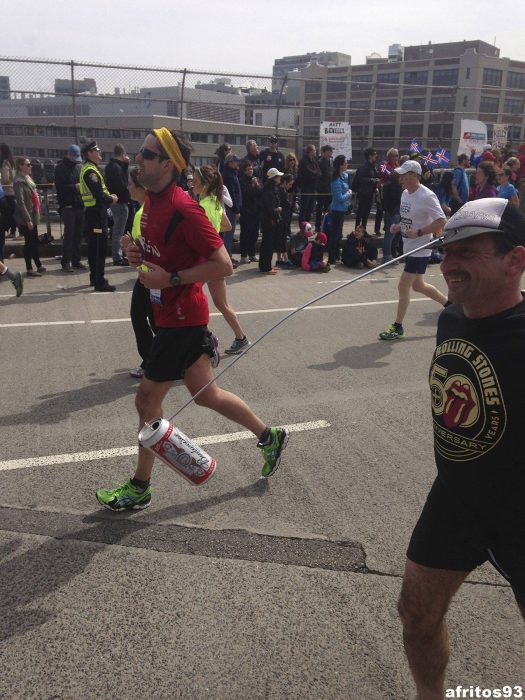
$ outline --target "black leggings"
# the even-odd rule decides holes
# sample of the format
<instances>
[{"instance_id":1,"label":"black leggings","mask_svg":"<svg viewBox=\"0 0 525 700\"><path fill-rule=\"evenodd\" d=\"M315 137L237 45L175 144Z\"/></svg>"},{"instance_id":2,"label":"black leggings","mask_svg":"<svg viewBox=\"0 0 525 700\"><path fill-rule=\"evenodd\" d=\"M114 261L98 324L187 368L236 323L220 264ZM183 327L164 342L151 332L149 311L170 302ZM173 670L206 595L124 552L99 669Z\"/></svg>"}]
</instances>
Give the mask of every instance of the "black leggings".
<instances>
[{"instance_id":1,"label":"black leggings","mask_svg":"<svg viewBox=\"0 0 525 700\"><path fill-rule=\"evenodd\" d=\"M156 333L156 328L154 323L149 291L137 278L132 293L130 314L138 351L142 361L141 367L144 368L146 362L149 356L153 338Z\"/></svg>"},{"instance_id":2,"label":"black leggings","mask_svg":"<svg viewBox=\"0 0 525 700\"><path fill-rule=\"evenodd\" d=\"M27 271L32 270L32 260L35 263L37 270L42 267L41 261L40 261L38 248L39 246L38 233L38 229L35 224L31 230L26 226L19 226L19 229L23 236L25 241L23 251Z\"/></svg>"}]
</instances>

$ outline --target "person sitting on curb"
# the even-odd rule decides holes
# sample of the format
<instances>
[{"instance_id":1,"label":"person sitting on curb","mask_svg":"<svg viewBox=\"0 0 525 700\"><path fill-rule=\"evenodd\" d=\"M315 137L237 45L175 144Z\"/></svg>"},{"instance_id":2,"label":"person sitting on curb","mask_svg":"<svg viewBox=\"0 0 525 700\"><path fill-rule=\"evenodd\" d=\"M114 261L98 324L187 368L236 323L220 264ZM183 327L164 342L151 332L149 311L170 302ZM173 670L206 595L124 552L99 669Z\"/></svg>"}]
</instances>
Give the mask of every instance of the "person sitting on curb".
<instances>
[{"instance_id":1,"label":"person sitting on curb","mask_svg":"<svg viewBox=\"0 0 525 700\"><path fill-rule=\"evenodd\" d=\"M301 267L302 256L304 251L309 243L309 239L312 234L312 225L308 222L300 222L300 231L290 236L289 245L289 255L288 253L289 260L291 260L295 267Z\"/></svg>"},{"instance_id":2,"label":"person sitting on curb","mask_svg":"<svg viewBox=\"0 0 525 700\"><path fill-rule=\"evenodd\" d=\"M306 271L329 272L331 268L330 264L323 259L325 248L328 240L326 234L322 232L316 235L312 236L302 255L301 264L302 269Z\"/></svg>"},{"instance_id":3,"label":"person sitting on curb","mask_svg":"<svg viewBox=\"0 0 525 700\"><path fill-rule=\"evenodd\" d=\"M373 268L377 266L377 262L378 252L377 247L370 242L363 225L360 225L351 233L347 237L343 245L342 252L342 262L344 266L362 269L366 267Z\"/></svg>"}]
</instances>

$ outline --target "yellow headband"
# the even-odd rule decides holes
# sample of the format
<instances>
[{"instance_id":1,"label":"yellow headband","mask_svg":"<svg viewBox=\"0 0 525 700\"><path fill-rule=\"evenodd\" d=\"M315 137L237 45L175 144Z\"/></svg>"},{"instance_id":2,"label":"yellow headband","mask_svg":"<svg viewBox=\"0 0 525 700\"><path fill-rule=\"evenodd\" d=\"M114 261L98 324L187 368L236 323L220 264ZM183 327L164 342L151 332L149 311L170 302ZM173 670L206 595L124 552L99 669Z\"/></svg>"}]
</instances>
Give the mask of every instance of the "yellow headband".
<instances>
[{"instance_id":1,"label":"yellow headband","mask_svg":"<svg viewBox=\"0 0 525 700\"><path fill-rule=\"evenodd\" d=\"M163 127L159 129L152 129L155 135L168 156L169 160L173 163L178 171L182 172L187 166L186 162L175 139L166 127Z\"/></svg>"}]
</instances>

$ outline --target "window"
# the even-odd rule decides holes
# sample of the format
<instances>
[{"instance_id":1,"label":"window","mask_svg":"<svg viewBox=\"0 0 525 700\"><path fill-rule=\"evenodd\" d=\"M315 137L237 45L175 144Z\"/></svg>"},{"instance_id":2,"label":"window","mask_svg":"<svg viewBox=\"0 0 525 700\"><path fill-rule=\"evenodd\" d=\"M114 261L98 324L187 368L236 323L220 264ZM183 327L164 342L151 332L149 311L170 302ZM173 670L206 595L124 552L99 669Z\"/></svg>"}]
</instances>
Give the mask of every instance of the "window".
<instances>
[{"instance_id":1,"label":"window","mask_svg":"<svg viewBox=\"0 0 525 700\"><path fill-rule=\"evenodd\" d=\"M489 68L484 68L483 73L483 84L486 85L497 86L501 86L502 78L502 70Z\"/></svg>"},{"instance_id":2,"label":"window","mask_svg":"<svg viewBox=\"0 0 525 700\"><path fill-rule=\"evenodd\" d=\"M23 135L23 127L21 126L16 126L6 125L5 128L5 135L9 135L14 136L18 135L21 136Z\"/></svg>"},{"instance_id":3,"label":"window","mask_svg":"<svg viewBox=\"0 0 525 700\"><path fill-rule=\"evenodd\" d=\"M374 138L391 138L395 137L395 125L376 125L374 128Z\"/></svg>"},{"instance_id":4,"label":"window","mask_svg":"<svg viewBox=\"0 0 525 700\"><path fill-rule=\"evenodd\" d=\"M458 69L440 69L438 70L434 70L433 77L433 85L456 85L458 81Z\"/></svg>"},{"instance_id":5,"label":"window","mask_svg":"<svg viewBox=\"0 0 525 700\"><path fill-rule=\"evenodd\" d=\"M453 111L455 107L455 99L450 96L442 95L442 96L431 97L430 109L434 111Z\"/></svg>"},{"instance_id":6,"label":"window","mask_svg":"<svg viewBox=\"0 0 525 700\"><path fill-rule=\"evenodd\" d=\"M404 80L405 84L422 85L426 85L428 77L428 71L411 71L405 73Z\"/></svg>"},{"instance_id":7,"label":"window","mask_svg":"<svg viewBox=\"0 0 525 700\"><path fill-rule=\"evenodd\" d=\"M341 92L345 94L346 90L347 83L338 81L327 81L326 86L327 94L333 93L337 93Z\"/></svg>"},{"instance_id":8,"label":"window","mask_svg":"<svg viewBox=\"0 0 525 700\"><path fill-rule=\"evenodd\" d=\"M469 66L466 70L466 78L467 80L470 79L470 68Z\"/></svg>"},{"instance_id":9,"label":"window","mask_svg":"<svg viewBox=\"0 0 525 700\"><path fill-rule=\"evenodd\" d=\"M510 88L525 89L525 72L523 73L509 71L507 75L507 87Z\"/></svg>"},{"instance_id":10,"label":"window","mask_svg":"<svg viewBox=\"0 0 525 700\"><path fill-rule=\"evenodd\" d=\"M399 84L399 73L378 73L377 77L378 83L382 83Z\"/></svg>"},{"instance_id":11,"label":"window","mask_svg":"<svg viewBox=\"0 0 525 700\"><path fill-rule=\"evenodd\" d=\"M453 124L448 123L450 124L443 124L443 138L446 139L450 139L452 138L453 128Z\"/></svg>"},{"instance_id":12,"label":"window","mask_svg":"<svg viewBox=\"0 0 525 700\"><path fill-rule=\"evenodd\" d=\"M402 102L402 110L424 110L425 106L425 97L417 97L415 98L404 98Z\"/></svg>"},{"instance_id":13,"label":"window","mask_svg":"<svg viewBox=\"0 0 525 700\"><path fill-rule=\"evenodd\" d=\"M511 139L520 140L521 136L521 126L519 125L513 125L509 127L509 138Z\"/></svg>"},{"instance_id":14,"label":"window","mask_svg":"<svg viewBox=\"0 0 525 700\"><path fill-rule=\"evenodd\" d=\"M428 137L431 138L441 138L442 132L441 130L442 126L441 124L429 124L428 129Z\"/></svg>"},{"instance_id":15,"label":"window","mask_svg":"<svg viewBox=\"0 0 525 700\"><path fill-rule=\"evenodd\" d=\"M316 108L306 107L304 110L304 117L307 118L315 118L319 115L320 111Z\"/></svg>"},{"instance_id":16,"label":"window","mask_svg":"<svg viewBox=\"0 0 525 700\"><path fill-rule=\"evenodd\" d=\"M479 111L485 113L497 114L499 106L499 98L497 97L481 96L480 103Z\"/></svg>"},{"instance_id":17,"label":"window","mask_svg":"<svg viewBox=\"0 0 525 700\"><path fill-rule=\"evenodd\" d=\"M255 125L262 126L263 124L263 117L262 113L258 112L260 113L255 113Z\"/></svg>"},{"instance_id":18,"label":"window","mask_svg":"<svg viewBox=\"0 0 525 700\"><path fill-rule=\"evenodd\" d=\"M321 93L321 82L319 81L307 80L305 84L305 94Z\"/></svg>"},{"instance_id":19,"label":"window","mask_svg":"<svg viewBox=\"0 0 525 700\"><path fill-rule=\"evenodd\" d=\"M352 76L352 80L358 82L369 82L371 83L373 79L373 75L371 74L365 74L361 75L358 75Z\"/></svg>"},{"instance_id":20,"label":"window","mask_svg":"<svg viewBox=\"0 0 525 700\"><path fill-rule=\"evenodd\" d=\"M34 134L34 127L30 126L25 126L24 129L24 135L27 136L33 136Z\"/></svg>"},{"instance_id":21,"label":"window","mask_svg":"<svg viewBox=\"0 0 525 700\"><path fill-rule=\"evenodd\" d=\"M522 114L523 110L523 99L513 99L509 98L504 100L504 104L503 111L506 114Z\"/></svg>"},{"instance_id":22,"label":"window","mask_svg":"<svg viewBox=\"0 0 525 700\"><path fill-rule=\"evenodd\" d=\"M353 110L365 110L369 109L370 105L370 101L368 99L365 99L361 100L351 100L350 103L350 109Z\"/></svg>"},{"instance_id":23,"label":"window","mask_svg":"<svg viewBox=\"0 0 525 700\"><path fill-rule=\"evenodd\" d=\"M400 136L410 138L421 137L423 134L423 124L402 124L400 128Z\"/></svg>"},{"instance_id":24,"label":"window","mask_svg":"<svg viewBox=\"0 0 525 700\"><path fill-rule=\"evenodd\" d=\"M204 134L196 133L191 133L190 136L190 141L193 142L206 142L206 137Z\"/></svg>"},{"instance_id":25,"label":"window","mask_svg":"<svg viewBox=\"0 0 525 700\"><path fill-rule=\"evenodd\" d=\"M468 103L468 97L466 94L463 99L463 107L467 107Z\"/></svg>"},{"instance_id":26,"label":"window","mask_svg":"<svg viewBox=\"0 0 525 700\"><path fill-rule=\"evenodd\" d=\"M375 104L375 109L388 110L397 110L397 101L396 97L391 99L376 99Z\"/></svg>"}]
</instances>

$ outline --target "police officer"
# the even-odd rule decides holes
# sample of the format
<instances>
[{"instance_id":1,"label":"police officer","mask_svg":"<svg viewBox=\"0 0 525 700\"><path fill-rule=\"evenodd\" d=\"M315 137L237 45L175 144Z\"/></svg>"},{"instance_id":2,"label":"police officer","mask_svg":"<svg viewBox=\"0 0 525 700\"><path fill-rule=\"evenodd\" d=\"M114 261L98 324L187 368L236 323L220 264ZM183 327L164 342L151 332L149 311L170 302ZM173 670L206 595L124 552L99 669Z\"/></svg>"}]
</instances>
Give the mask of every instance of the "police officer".
<instances>
[{"instance_id":1,"label":"police officer","mask_svg":"<svg viewBox=\"0 0 525 700\"><path fill-rule=\"evenodd\" d=\"M115 286L109 284L104 275L104 271L107 248L107 235L108 229L107 208L118 200L117 196L109 193L102 174L98 166L102 159L101 151L96 141L91 141L83 146L82 153L84 160L80 173L80 191L85 209L85 228L88 244L88 256L91 284L96 292L115 292Z\"/></svg>"}]
</instances>

